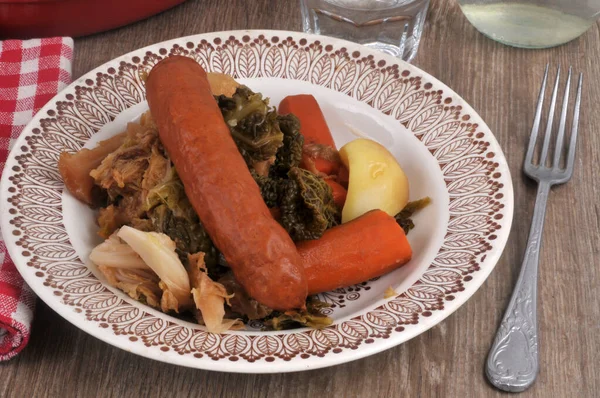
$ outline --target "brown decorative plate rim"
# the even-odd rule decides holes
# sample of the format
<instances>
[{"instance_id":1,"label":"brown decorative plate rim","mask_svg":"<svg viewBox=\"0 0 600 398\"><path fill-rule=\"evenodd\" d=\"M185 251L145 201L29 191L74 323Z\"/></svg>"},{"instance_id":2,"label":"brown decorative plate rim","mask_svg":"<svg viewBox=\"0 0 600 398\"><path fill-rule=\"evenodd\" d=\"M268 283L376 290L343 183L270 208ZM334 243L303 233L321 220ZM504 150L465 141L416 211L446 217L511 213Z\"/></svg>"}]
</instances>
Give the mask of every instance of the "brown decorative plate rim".
<instances>
[{"instance_id":1,"label":"brown decorative plate rim","mask_svg":"<svg viewBox=\"0 0 600 398\"><path fill-rule=\"evenodd\" d=\"M507 241L513 214L513 192L510 173L500 146L489 129L473 109L448 87L416 67L387 55L347 41L297 32L257 30L208 33L180 38L142 48L112 60L79 78L42 108L20 136L6 163L0 191L2 229L8 251L26 281L41 299L67 320L88 333L115 346L146 357L190 367L234 372L257 373L299 371L334 365L368 356L404 342L442 321L473 295L495 266ZM232 74L235 78L274 77L308 81L348 95L394 117L413 132L437 160L448 190L450 217L442 246L426 272L405 292L373 308L367 308L325 329L278 332L259 332L247 331L213 335L194 325L166 316L158 316L140 304L131 303L103 285L79 259L69 239L62 217L62 182L56 168L58 155L62 149L78 149L97 131L121 112L144 101L143 75L160 59L174 54L192 57L206 69ZM369 285L364 284L336 292L339 297L350 300Z\"/></svg>"}]
</instances>

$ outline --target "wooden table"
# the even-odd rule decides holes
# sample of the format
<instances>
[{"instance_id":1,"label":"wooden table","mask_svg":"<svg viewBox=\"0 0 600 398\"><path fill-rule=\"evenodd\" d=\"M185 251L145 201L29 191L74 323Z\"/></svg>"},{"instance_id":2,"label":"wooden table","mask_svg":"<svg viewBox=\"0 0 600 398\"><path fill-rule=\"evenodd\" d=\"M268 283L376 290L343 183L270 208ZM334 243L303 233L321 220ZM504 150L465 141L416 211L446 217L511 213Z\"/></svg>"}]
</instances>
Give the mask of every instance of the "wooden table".
<instances>
[{"instance_id":1,"label":"wooden table","mask_svg":"<svg viewBox=\"0 0 600 398\"><path fill-rule=\"evenodd\" d=\"M476 397L501 395L487 383L483 369L487 353L518 274L532 213L535 186L521 175L521 165L542 73L545 63L571 65L586 75L581 126L581 136L574 178L568 185L554 189L550 199L541 263L539 306L541 345L541 370L537 383L522 396L551 397L593 397L600 391L598 372L600 365L600 242L600 185L592 185L599 179L600 149L600 112L593 110L600 101L600 45L598 24L575 42L549 50L527 51L503 46L485 38L469 25L454 0L432 0L419 53L414 63L450 86L475 108L490 127L503 147L513 175L516 206L513 230L503 257L488 280L476 294L452 316L434 328L402 345L371 357L335 367L300 373L273 375L237 375L189 369L161 363L133 355L104 343L78 330L39 301L30 344L17 358L0 366L0 396L28 397L33 396L109 396L298 397L319 396L342 397L356 396L367 397ZM241 0L193 0L157 16L121 29L75 40L74 78L115 57L144 46L176 37L212 31L253 28L301 30L297 1L256 0L251 3Z\"/></svg>"}]
</instances>

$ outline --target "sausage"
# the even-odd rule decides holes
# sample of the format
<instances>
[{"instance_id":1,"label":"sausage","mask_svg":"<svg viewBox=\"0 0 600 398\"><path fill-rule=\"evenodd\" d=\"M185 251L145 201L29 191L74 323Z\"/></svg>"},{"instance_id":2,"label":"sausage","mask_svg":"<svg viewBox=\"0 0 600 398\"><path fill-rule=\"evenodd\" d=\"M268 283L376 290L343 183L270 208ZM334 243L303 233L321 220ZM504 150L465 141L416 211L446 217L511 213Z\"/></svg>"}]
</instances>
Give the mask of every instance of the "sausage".
<instances>
[{"instance_id":1,"label":"sausage","mask_svg":"<svg viewBox=\"0 0 600 398\"><path fill-rule=\"evenodd\" d=\"M212 94L206 73L199 64L187 57L173 56L161 61L151 70L146 82L147 98L152 115L158 127L160 139L174 164L185 188L187 196L216 247L222 252L238 281L250 295L260 303L277 310L304 308L307 295L307 285L301 261L293 242L287 233L272 217L262 198L259 190L233 140L219 108Z\"/></svg>"}]
</instances>

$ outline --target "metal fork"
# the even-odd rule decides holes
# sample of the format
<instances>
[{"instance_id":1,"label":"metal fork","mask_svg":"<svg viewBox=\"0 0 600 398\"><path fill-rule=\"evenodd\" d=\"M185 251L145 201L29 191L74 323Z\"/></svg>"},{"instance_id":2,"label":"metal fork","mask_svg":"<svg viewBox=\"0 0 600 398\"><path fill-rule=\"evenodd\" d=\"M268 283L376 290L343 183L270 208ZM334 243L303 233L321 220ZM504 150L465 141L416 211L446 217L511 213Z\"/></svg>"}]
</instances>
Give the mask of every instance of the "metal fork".
<instances>
[{"instance_id":1,"label":"metal fork","mask_svg":"<svg viewBox=\"0 0 600 398\"><path fill-rule=\"evenodd\" d=\"M503 391L520 392L531 386L535 380L539 369L536 303L537 299L537 281L539 258L547 201L551 186L566 183L573 174L578 129L583 75L579 75L577 92L573 114L570 140L564 168L561 167L561 156L565 139L565 129L567 116L572 69L569 70L562 106L554 153L551 159L551 165L547 166L553 122L560 77L560 65L556 76L539 163L534 164L534 156L540 124L549 67L547 64L540 92L524 165L524 173L538 183L538 189L526 252L518 280L487 359L486 374L492 384Z\"/></svg>"}]
</instances>

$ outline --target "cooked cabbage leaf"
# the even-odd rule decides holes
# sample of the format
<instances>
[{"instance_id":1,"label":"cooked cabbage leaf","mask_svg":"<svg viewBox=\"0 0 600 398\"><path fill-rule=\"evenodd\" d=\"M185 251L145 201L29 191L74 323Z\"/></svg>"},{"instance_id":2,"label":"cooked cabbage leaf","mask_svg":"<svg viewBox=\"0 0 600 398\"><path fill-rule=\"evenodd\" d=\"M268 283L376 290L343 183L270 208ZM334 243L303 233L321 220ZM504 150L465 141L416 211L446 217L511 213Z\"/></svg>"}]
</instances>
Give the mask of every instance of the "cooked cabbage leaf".
<instances>
[{"instance_id":1,"label":"cooked cabbage leaf","mask_svg":"<svg viewBox=\"0 0 600 398\"><path fill-rule=\"evenodd\" d=\"M174 167L172 167L169 177L160 184L150 189L146 197L145 209L156 231L166 234L175 241L178 252L183 261L187 261L187 254L191 253L204 252L206 265L211 269L217 264L217 252L208 234L205 230L187 197L182 183L178 176Z\"/></svg>"},{"instance_id":2,"label":"cooked cabbage leaf","mask_svg":"<svg viewBox=\"0 0 600 398\"><path fill-rule=\"evenodd\" d=\"M322 178L306 170L294 166L288 173L289 179L285 181L279 205L281 216L281 222L294 241L317 239L321 237L325 230L339 224L340 212L334 202L332 190Z\"/></svg>"},{"instance_id":3,"label":"cooked cabbage leaf","mask_svg":"<svg viewBox=\"0 0 600 398\"><path fill-rule=\"evenodd\" d=\"M89 257L98 267L105 276L110 284L122 290L136 300L144 302L154 307L159 307L164 312L185 310L191 304L189 281L186 271L174 252L176 244L166 235L153 232L143 232L124 225L120 230L114 233L105 241L93 249Z\"/></svg>"},{"instance_id":4,"label":"cooked cabbage leaf","mask_svg":"<svg viewBox=\"0 0 600 398\"><path fill-rule=\"evenodd\" d=\"M300 121L293 115L278 116L274 109L269 108L267 100L263 100L262 95L252 92L248 87L240 86L232 97L218 96L217 101L234 140L247 163L261 191L262 197L269 208L280 208L280 222L295 241L313 239L318 239L326 229L339 223L340 214L334 203L331 188L319 177L305 170L298 168L302 157L304 138L300 132Z\"/></svg>"},{"instance_id":5,"label":"cooked cabbage leaf","mask_svg":"<svg viewBox=\"0 0 600 398\"><path fill-rule=\"evenodd\" d=\"M106 238L123 225L134 225L139 227L147 217L144 207L145 199L149 190L162 181L169 178L171 164L158 137L158 130L149 112L145 112L138 123L129 123L121 146L104 158L99 166L90 172L97 186L106 194L108 201L105 207L100 209L97 221L100 228L99 235Z\"/></svg>"},{"instance_id":6,"label":"cooked cabbage leaf","mask_svg":"<svg viewBox=\"0 0 600 398\"><path fill-rule=\"evenodd\" d=\"M325 230L339 224L340 218L340 212L334 202L332 190L324 179L306 170L296 167L292 167L285 178L258 176L255 172L253 176L259 187L264 201L271 208L278 208L281 216L278 220L290 235L294 241L317 239L321 237Z\"/></svg>"},{"instance_id":7,"label":"cooked cabbage leaf","mask_svg":"<svg viewBox=\"0 0 600 398\"><path fill-rule=\"evenodd\" d=\"M238 329L244 325L238 319L225 319L225 302L229 303L232 295L228 294L224 286L220 283L214 281L207 275L205 265L203 259L205 254L201 253L197 253L189 256L188 265L189 276L192 287L191 291L196 308L200 311L198 321L202 321L206 326L208 331L212 333L220 333L230 329Z\"/></svg>"},{"instance_id":8,"label":"cooked cabbage leaf","mask_svg":"<svg viewBox=\"0 0 600 398\"><path fill-rule=\"evenodd\" d=\"M148 270L150 269L138 254L127 244L120 239L114 232L110 237L93 249L89 255L89 259L98 266L109 267L113 267L127 269L137 269Z\"/></svg>"},{"instance_id":9,"label":"cooked cabbage leaf","mask_svg":"<svg viewBox=\"0 0 600 398\"><path fill-rule=\"evenodd\" d=\"M277 113L274 108L269 108L268 99L263 99L262 95L254 92L245 86L239 86L232 97L227 97L223 95L215 97L222 112L224 120L229 127L232 137L237 145L249 168L253 169L256 163L272 160L283 143L284 134L280 130Z\"/></svg>"},{"instance_id":10,"label":"cooked cabbage leaf","mask_svg":"<svg viewBox=\"0 0 600 398\"><path fill-rule=\"evenodd\" d=\"M395 216L396 221L403 229L406 235L410 230L414 228L414 223L412 220L412 216L417 212L421 210L427 206L431 203L431 199L427 197L410 202Z\"/></svg>"},{"instance_id":11,"label":"cooked cabbage leaf","mask_svg":"<svg viewBox=\"0 0 600 398\"><path fill-rule=\"evenodd\" d=\"M159 286L160 281L157 275L150 268L144 269L122 268L99 265L98 268L106 278L109 284L121 290L134 299L155 308L159 308L162 292Z\"/></svg>"},{"instance_id":12,"label":"cooked cabbage leaf","mask_svg":"<svg viewBox=\"0 0 600 398\"><path fill-rule=\"evenodd\" d=\"M300 121L295 115L291 114L278 116L279 127L283 134L283 144L277 152L274 164L270 170L271 176L280 177L285 177L292 167L299 167L303 152L304 138L300 131Z\"/></svg>"},{"instance_id":13,"label":"cooked cabbage leaf","mask_svg":"<svg viewBox=\"0 0 600 398\"><path fill-rule=\"evenodd\" d=\"M118 237L127 243L158 276L160 280L159 286L164 293L169 292L165 301L161 301L161 306L163 310L172 309L178 312L182 309L188 308L191 303L189 278L186 270L175 252L176 245L169 237L163 234L154 232L143 232L127 226L123 226L117 233ZM167 299L169 303L167 306Z\"/></svg>"},{"instance_id":14,"label":"cooked cabbage leaf","mask_svg":"<svg viewBox=\"0 0 600 398\"><path fill-rule=\"evenodd\" d=\"M285 180L282 179L259 175L254 172L251 173L260 189L262 197L266 204L270 208L277 207L279 204L279 200L283 188L281 187L285 184Z\"/></svg>"},{"instance_id":15,"label":"cooked cabbage leaf","mask_svg":"<svg viewBox=\"0 0 600 398\"><path fill-rule=\"evenodd\" d=\"M271 314L273 310L259 303L255 300L251 298L235 278L231 270L217 281L224 286L231 297L229 300L230 307L233 312L250 320L261 319Z\"/></svg>"},{"instance_id":16,"label":"cooked cabbage leaf","mask_svg":"<svg viewBox=\"0 0 600 398\"><path fill-rule=\"evenodd\" d=\"M277 312L272 314L273 316L265 321L265 329L270 330L278 330L291 329L304 326L319 329L324 328L332 324L332 319L321 312L322 308L329 307L328 304L320 301L314 297L309 297L306 304L306 310L296 311Z\"/></svg>"}]
</instances>

